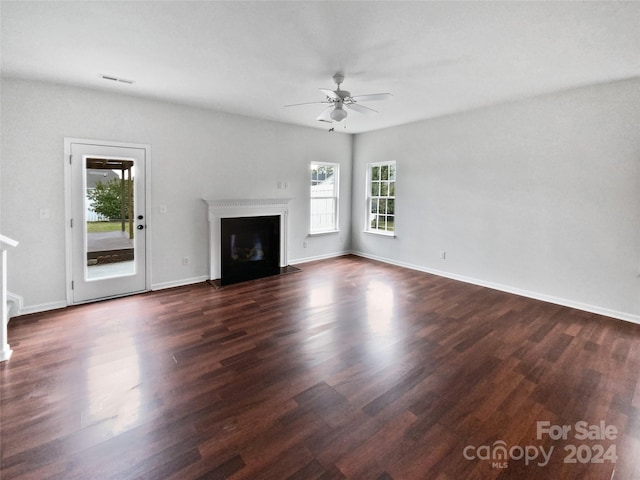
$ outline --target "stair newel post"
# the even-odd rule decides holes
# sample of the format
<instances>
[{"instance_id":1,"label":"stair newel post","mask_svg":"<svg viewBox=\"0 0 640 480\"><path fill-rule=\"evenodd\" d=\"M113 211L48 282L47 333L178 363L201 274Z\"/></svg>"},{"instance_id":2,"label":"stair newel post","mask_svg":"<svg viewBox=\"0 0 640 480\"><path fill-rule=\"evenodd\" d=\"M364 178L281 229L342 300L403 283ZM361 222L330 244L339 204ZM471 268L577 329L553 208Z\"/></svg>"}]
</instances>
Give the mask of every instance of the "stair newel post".
<instances>
[{"instance_id":1,"label":"stair newel post","mask_svg":"<svg viewBox=\"0 0 640 480\"><path fill-rule=\"evenodd\" d=\"M7 249L10 247L16 247L18 242L0 234L0 277L1 281L0 288L0 307L1 311L0 324L0 362L6 361L10 358L12 351L8 343L7 324L8 324L7 289Z\"/></svg>"}]
</instances>

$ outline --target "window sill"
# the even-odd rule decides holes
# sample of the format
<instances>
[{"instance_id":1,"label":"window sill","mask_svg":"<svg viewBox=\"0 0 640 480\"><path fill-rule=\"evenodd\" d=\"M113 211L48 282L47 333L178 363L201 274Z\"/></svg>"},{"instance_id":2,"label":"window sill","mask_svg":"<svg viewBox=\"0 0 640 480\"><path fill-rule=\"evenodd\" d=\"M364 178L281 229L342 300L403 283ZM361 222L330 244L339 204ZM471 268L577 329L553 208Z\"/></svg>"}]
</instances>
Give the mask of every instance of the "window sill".
<instances>
[{"instance_id":1,"label":"window sill","mask_svg":"<svg viewBox=\"0 0 640 480\"><path fill-rule=\"evenodd\" d=\"M310 231L309 236L318 236L331 234L335 234L341 232L338 230L327 230L325 231L311 232Z\"/></svg>"},{"instance_id":2,"label":"window sill","mask_svg":"<svg viewBox=\"0 0 640 480\"><path fill-rule=\"evenodd\" d=\"M374 231L370 230L364 230L363 232L367 234L392 238L396 238L395 232Z\"/></svg>"}]
</instances>

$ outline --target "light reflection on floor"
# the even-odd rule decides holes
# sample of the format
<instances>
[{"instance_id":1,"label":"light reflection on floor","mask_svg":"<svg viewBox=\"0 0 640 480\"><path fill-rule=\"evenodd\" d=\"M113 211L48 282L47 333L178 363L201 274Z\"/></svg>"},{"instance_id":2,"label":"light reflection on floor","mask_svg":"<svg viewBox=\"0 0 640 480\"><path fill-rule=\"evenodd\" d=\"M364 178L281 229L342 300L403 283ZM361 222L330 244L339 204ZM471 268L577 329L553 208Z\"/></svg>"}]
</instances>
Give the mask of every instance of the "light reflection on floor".
<instances>
[{"instance_id":1,"label":"light reflection on floor","mask_svg":"<svg viewBox=\"0 0 640 480\"><path fill-rule=\"evenodd\" d=\"M324 283L311 288L307 298L307 307L309 311L301 319L310 333L303 344L308 362L317 363L339 354L343 340L342 335L358 335L362 340L360 347L375 363L382 367L397 359L397 356L402 354L402 348L398 343L399 333L394 318L395 297L393 289L381 279L373 279L368 282L365 294L367 308L354 311L353 317L345 317L345 315L335 311L334 303L337 297L345 293L336 291L334 282ZM339 319L343 324L336 327L330 326Z\"/></svg>"},{"instance_id":2,"label":"light reflection on floor","mask_svg":"<svg viewBox=\"0 0 640 480\"><path fill-rule=\"evenodd\" d=\"M382 280L374 279L368 283L366 292L367 324L370 333L367 344L370 360L383 367L398 361L403 351L398 339L400 333L394 317L394 307L395 299L393 289Z\"/></svg>"},{"instance_id":3,"label":"light reflection on floor","mask_svg":"<svg viewBox=\"0 0 640 480\"><path fill-rule=\"evenodd\" d=\"M330 305L334 302L333 288L326 285L323 286L312 288L309 294L309 304L308 304L310 308L316 308Z\"/></svg>"},{"instance_id":4,"label":"light reflection on floor","mask_svg":"<svg viewBox=\"0 0 640 480\"><path fill-rule=\"evenodd\" d=\"M118 346L119 357L110 362L105 362L100 353L89 356L93 360L88 366L86 373L86 385L89 395L90 402L81 413L81 423L85 426L91 425L108 420L109 429L111 434L118 434L132 427L139 421L143 404L141 381L139 352L134 339L125 333L120 336L121 342ZM104 352L108 346L97 343L93 349L99 352ZM113 338L108 338L107 342L113 342Z\"/></svg>"},{"instance_id":5,"label":"light reflection on floor","mask_svg":"<svg viewBox=\"0 0 640 480\"><path fill-rule=\"evenodd\" d=\"M377 280L371 280L367 286L366 294L367 314L367 322L370 329L373 333L380 335L387 335L393 332L393 325L394 293L392 288L381 281Z\"/></svg>"}]
</instances>

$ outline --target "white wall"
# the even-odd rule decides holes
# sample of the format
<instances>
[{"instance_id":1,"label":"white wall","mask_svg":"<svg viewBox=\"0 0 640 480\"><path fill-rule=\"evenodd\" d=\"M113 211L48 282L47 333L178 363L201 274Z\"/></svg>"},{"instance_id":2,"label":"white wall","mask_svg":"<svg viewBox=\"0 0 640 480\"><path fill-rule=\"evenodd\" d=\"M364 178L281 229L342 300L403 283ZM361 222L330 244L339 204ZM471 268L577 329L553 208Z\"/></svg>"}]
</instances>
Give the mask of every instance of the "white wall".
<instances>
[{"instance_id":1,"label":"white wall","mask_svg":"<svg viewBox=\"0 0 640 480\"><path fill-rule=\"evenodd\" d=\"M364 255L470 281L640 322L640 83L637 79L539 97L389 129L357 135L354 144L353 228L352 249ZM385 238L363 233L366 163L397 160L396 238ZM439 259L440 251L446 251L446 260Z\"/></svg>"},{"instance_id":2,"label":"white wall","mask_svg":"<svg viewBox=\"0 0 640 480\"><path fill-rule=\"evenodd\" d=\"M65 243L63 138L71 137L151 144L152 214L150 225L152 252L152 286L159 287L205 279L208 274L208 236L207 207L201 198L260 198L293 197L290 207L289 261L334 255L348 251L350 244L351 140L350 136L177 105L127 96L28 81L3 79L1 95L1 159L0 228L2 233L20 241L20 247L11 253L8 280L9 290L24 296L25 312L65 305ZM307 238L309 221L309 165L311 161L337 162L341 164L341 233ZM40 220L39 214L41 207L50 209L50 219ZM289 189L277 189L277 180L288 181ZM191 257L191 265L182 265L183 256ZM167 214L159 214L160 204L167 205Z\"/></svg>"},{"instance_id":3,"label":"white wall","mask_svg":"<svg viewBox=\"0 0 640 480\"><path fill-rule=\"evenodd\" d=\"M206 206L200 197L292 197L290 222L290 262L333 255L353 249L356 253L640 322L640 81L633 80L525 100L423 122L358 135L354 137L132 97L35 82L4 79L1 94L0 231L22 242L9 258L9 290L24 296L25 311L64 305L65 296L63 140L64 136L150 144L152 148L152 284L159 287L206 278L208 271ZM397 238L383 238L363 233L365 163L391 159L398 161ZM311 160L341 163L341 233L308 238L308 167ZM39 209L50 208L51 218L40 221ZM288 180L289 190L277 189L277 180ZM182 266L182 256L191 256L191 265ZM159 214L160 204L168 205L168 213ZM447 251L446 260L438 259L441 250ZM351 177L352 142L354 163Z\"/></svg>"}]
</instances>

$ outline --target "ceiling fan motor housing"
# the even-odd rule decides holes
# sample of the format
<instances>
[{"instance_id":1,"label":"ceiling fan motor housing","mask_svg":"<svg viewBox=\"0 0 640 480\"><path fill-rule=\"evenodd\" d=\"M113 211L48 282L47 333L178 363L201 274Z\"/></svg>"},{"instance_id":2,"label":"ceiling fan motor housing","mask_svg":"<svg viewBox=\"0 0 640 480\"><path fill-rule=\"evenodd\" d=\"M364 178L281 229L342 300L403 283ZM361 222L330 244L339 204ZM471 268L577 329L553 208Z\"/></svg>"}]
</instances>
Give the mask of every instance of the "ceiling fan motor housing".
<instances>
[{"instance_id":1,"label":"ceiling fan motor housing","mask_svg":"<svg viewBox=\"0 0 640 480\"><path fill-rule=\"evenodd\" d=\"M334 92L342 99L343 102L346 99L350 98L351 95L349 91L345 91L338 89Z\"/></svg>"}]
</instances>

